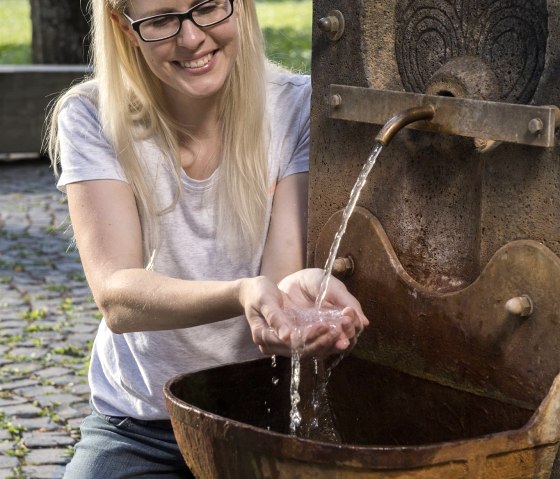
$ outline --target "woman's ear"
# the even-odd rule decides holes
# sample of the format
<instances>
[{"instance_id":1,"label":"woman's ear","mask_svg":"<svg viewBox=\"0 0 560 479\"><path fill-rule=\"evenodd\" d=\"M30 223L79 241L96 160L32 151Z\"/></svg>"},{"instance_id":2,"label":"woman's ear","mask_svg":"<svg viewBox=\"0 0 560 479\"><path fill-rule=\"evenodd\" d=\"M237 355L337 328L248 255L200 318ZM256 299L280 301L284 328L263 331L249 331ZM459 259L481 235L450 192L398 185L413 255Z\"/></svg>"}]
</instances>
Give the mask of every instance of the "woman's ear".
<instances>
[{"instance_id":1,"label":"woman's ear","mask_svg":"<svg viewBox=\"0 0 560 479\"><path fill-rule=\"evenodd\" d=\"M138 39L129 22L129 21L120 14L116 12L111 12L111 19L119 28L129 39L131 43L134 47L138 47L139 45Z\"/></svg>"}]
</instances>

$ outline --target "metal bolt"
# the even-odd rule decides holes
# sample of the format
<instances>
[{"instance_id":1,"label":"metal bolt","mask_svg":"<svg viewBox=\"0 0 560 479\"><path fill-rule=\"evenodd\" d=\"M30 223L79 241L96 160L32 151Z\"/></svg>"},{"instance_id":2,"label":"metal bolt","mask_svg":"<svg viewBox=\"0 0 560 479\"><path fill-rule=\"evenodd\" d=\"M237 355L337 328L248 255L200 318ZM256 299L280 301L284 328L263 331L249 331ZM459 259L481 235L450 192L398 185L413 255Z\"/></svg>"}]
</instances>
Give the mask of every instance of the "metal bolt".
<instances>
[{"instance_id":1,"label":"metal bolt","mask_svg":"<svg viewBox=\"0 0 560 479\"><path fill-rule=\"evenodd\" d=\"M342 98L339 94L335 94L330 97L330 105L333 107L339 107L342 103Z\"/></svg>"},{"instance_id":2,"label":"metal bolt","mask_svg":"<svg viewBox=\"0 0 560 479\"><path fill-rule=\"evenodd\" d=\"M344 17L340 11L336 10L333 10L328 13L328 16L320 18L317 23L318 28L322 31L326 33L332 41L336 41L340 39L344 31L345 27L345 22Z\"/></svg>"},{"instance_id":3,"label":"metal bolt","mask_svg":"<svg viewBox=\"0 0 560 479\"><path fill-rule=\"evenodd\" d=\"M531 134L536 135L542 132L544 128L544 124L542 120L539 118L534 118L529 121L528 125L528 129Z\"/></svg>"},{"instance_id":4,"label":"metal bolt","mask_svg":"<svg viewBox=\"0 0 560 479\"><path fill-rule=\"evenodd\" d=\"M334 16L322 17L324 18L319 19L318 24L319 29L327 33L335 33L338 31L339 25L338 19Z\"/></svg>"},{"instance_id":5,"label":"metal bolt","mask_svg":"<svg viewBox=\"0 0 560 479\"><path fill-rule=\"evenodd\" d=\"M506 302L505 307L506 311L514 315L522 317L528 317L532 314L533 310L533 303L530 297L526 295L521 295L523 296L515 297L510 299Z\"/></svg>"},{"instance_id":6,"label":"metal bolt","mask_svg":"<svg viewBox=\"0 0 560 479\"><path fill-rule=\"evenodd\" d=\"M341 257L335 259L332 269L332 274L336 277L340 279L347 277L353 274L354 270L354 262L351 256Z\"/></svg>"}]
</instances>

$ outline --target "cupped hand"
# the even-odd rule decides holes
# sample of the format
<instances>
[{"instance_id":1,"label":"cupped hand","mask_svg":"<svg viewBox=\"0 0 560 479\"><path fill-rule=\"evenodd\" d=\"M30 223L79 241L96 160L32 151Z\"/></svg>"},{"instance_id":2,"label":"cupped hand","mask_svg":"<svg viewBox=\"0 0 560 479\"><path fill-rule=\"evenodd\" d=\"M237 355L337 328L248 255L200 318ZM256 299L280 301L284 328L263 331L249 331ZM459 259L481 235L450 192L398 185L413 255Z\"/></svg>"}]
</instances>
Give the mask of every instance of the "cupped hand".
<instances>
[{"instance_id":1,"label":"cupped hand","mask_svg":"<svg viewBox=\"0 0 560 479\"><path fill-rule=\"evenodd\" d=\"M338 279L331 277L325 298L322 305L321 309L333 309L340 312L335 319L321 318L321 312L317 311L316 316L319 320L306 325L304 354L322 357L347 351L354 347L360 334L369 323L363 312L358 300L349 292L344 284ZM324 270L317 268L311 268L299 271L288 276L279 283L278 287L284 294L284 310L303 311L307 316L314 308L324 274Z\"/></svg>"},{"instance_id":2,"label":"cupped hand","mask_svg":"<svg viewBox=\"0 0 560 479\"><path fill-rule=\"evenodd\" d=\"M340 318L335 322L328 320L314 324L305 338L305 354L325 356L350 350L356 343L359 335L369 323L363 312L359 302L346 288L345 284L331 276L325 297L320 309L334 309L340 311ZM310 268L293 273L282 280L278 285L285 295L284 302L284 307L297 311L311 308L315 308L315 302L320 289L324 274L324 270L317 268ZM323 328L326 324L329 330L325 332Z\"/></svg>"},{"instance_id":3,"label":"cupped hand","mask_svg":"<svg viewBox=\"0 0 560 479\"><path fill-rule=\"evenodd\" d=\"M293 348L301 348L303 335L304 348L301 352L305 356L324 357L350 350L356 344L358 336L369 323L362 311L360 304L354 296L350 294L342 282L332 276L323 305L323 307L340 311L336 321L311 321L306 324L302 334L302 324L298 316L299 312L306 311L308 316L314 307L323 276L323 270L316 268L301 270L286 277L277 285L264 276L242 280L240 291L240 300L250 327L253 340L264 354L290 356Z\"/></svg>"},{"instance_id":4,"label":"cupped hand","mask_svg":"<svg viewBox=\"0 0 560 479\"><path fill-rule=\"evenodd\" d=\"M302 292L296 287L292 287L292 300L280 290L277 285L264 276L240 280L241 284L239 298L252 333L252 338L262 353L272 355L291 356L293 349L299 348L300 335L297 322L293 314L293 307L306 307L313 302L309 295L309 301L305 299L308 295ZM322 323L316 323L305 329L305 355L325 356L334 353L333 347L338 339L337 333L327 325ZM285 303L290 305L287 309Z\"/></svg>"},{"instance_id":5,"label":"cupped hand","mask_svg":"<svg viewBox=\"0 0 560 479\"><path fill-rule=\"evenodd\" d=\"M251 330L253 340L264 354L291 356L291 336L293 324L284 311L284 296L275 283L263 276L258 277L243 279L240 287L239 298L244 309L245 315Z\"/></svg>"}]
</instances>

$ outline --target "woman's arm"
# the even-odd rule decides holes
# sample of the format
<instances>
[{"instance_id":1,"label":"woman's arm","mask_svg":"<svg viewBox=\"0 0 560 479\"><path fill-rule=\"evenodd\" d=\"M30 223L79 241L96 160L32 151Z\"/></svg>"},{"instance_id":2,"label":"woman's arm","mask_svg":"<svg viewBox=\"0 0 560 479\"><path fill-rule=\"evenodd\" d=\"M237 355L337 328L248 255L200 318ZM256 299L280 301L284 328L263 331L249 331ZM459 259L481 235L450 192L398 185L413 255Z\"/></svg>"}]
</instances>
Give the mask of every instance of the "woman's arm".
<instances>
[{"instance_id":1,"label":"woman's arm","mask_svg":"<svg viewBox=\"0 0 560 479\"><path fill-rule=\"evenodd\" d=\"M116 333L184 328L221 320L245 313L250 326L254 342L266 353L290 355L291 319L283 312L283 304L291 302L276 285L276 278L288 271L299 268L303 261L303 236L299 242L274 237L266 247L269 256L263 263L263 271L269 271L274 281L264 276L228 281L190 281L171 278L143 268L140 221L132 191L126 183L114 180L93 180L66 185L71 219L84 270L97 304L104 316L108 327ZM308 337L313 351L331 351L340 338L335 337L325 328L319 327ZM310 276L299 271L285 284L292 285L290 295L298 296L311 288L306 279ZM291 216L284 210L277 214L275 223L270 230L279 234L289 224L278 220ZM295 231L304 232L305 219L293 220ZM287 183L280 187L280 191L288 192ZM297 200L292 199L292 209L296 211ZM301 183L302 177L292 180ZM275 257L275 253L281 254L282 258ZM287 256L291 250L293 257Z\"/></svg>"},{"instance_id":2,"label":"woman's arm","mask_svg":"<svg viewBox=\"0 0 560 479\"><path fill-rule=\"evenodd\" d=\"M272 288L262 278L246 279L231 281L188 281L170 278L143 268L140 221L133 193L127 183L111 180L96 180L70 184L66 187L71 219L84 270L97 304L103 314L110 329L115 333L183 328L221 320L243 314L244 309L240 299L242 294L244 301L252 300L246 289L263 294L263 288Z\"/></svg>"},{"instance_id":3,"label":"woman's arm","mask_svg":"<svg viewBox=\"0 0 560 479\"><path fill-rule=\"evenodd\" d=\"M262 260L261 273L275 282L279 282L284 277L305 267L307 214L308 173L300 173L287 176L278 183L275 191L270 224Z\"/></svg>"}]
</instances>

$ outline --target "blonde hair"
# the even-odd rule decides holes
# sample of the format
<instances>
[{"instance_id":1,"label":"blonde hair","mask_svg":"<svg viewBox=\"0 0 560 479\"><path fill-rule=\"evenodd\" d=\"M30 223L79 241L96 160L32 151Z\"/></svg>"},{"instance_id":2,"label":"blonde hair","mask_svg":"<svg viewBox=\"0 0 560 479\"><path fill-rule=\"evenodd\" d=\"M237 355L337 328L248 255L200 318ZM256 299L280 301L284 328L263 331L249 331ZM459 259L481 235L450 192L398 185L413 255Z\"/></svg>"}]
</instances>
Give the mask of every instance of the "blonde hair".
<instances>
[{"instance_id":1,"label":"blonde hair","mask_svg":"<svg viewBox=\"0 0 560 479\"><path fill-rule=\"evenodd\" d=\"M98 82L98 104L100 120L104 133L111 143L134 193L142 225L144 259L149 267L157 251L159 242L157 223L158 215L174 206L180 194L180 168L178 140L181 136L192 139L188 132L174 121L166 110L160 81L151 71L141 55L111 17L113 12L123 12L127 5L127 0L91 0L90 6L93 20L92 41L93 78ZM262 34L258 23L254 0L235 0L239 35L239 46L236 61L220 95L219 119L222 129L222 159L215 201L216 205L218 240L228 247L245 245L247 254L251 255L261 243L266 232L264 227L268 193L267 130L265 123L265 59ZM154 136L176 178L175 202L170 205L157 205L151 194L152 188L138 158L135 146L138 138ZM71 96L79 94L80 85L72 88L57 101L50 115L47 147L56 174L61 156L57 136L57 117L65 101ZM124 98L128 108L122 108Z\"/></svg>"}]
</instances>

